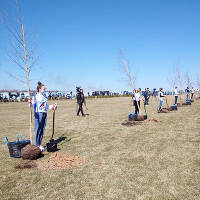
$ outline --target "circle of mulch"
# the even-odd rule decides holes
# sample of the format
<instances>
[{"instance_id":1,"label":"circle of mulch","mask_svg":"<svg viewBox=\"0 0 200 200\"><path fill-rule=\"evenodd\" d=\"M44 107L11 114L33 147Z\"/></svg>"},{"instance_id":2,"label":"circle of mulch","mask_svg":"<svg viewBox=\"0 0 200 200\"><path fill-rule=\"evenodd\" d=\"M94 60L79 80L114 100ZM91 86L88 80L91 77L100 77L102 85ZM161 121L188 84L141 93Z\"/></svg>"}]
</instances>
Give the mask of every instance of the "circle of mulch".
<instances>
[{"instance_id":1,"label":"circle of mulch","mask_svg":"<svg viewBox=\"0 0 200 200\"><path fill-rule=\"evenodd\" d=\"M37 166L36 162L31 160L25 160L23 161L18 165L14 167L16 168L14 169L24 169L28 168L28 169L32 168L36 168Z\"/></svg>"},{"instance_id":2,"label":"circle of mulch","mask_svg":"<svg viewBox=\"0 0 200 200\"><path fill-rule=\"evenodd\" d=\"M68 169L74 167L78 167L82 166L84 162L83 159L77 156L75 156L59 153L61 152L56 152L50 156L49 159L37 162L38 166L39 169L44 170L55 170Z\"/></svg>"}]
</instances>

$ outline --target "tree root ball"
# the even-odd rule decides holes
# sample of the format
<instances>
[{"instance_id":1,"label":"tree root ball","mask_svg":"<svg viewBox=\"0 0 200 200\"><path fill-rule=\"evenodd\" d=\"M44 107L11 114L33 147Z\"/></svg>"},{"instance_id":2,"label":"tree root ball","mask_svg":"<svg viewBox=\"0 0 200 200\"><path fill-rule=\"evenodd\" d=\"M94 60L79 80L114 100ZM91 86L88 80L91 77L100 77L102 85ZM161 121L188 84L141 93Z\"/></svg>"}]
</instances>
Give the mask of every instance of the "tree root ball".
<instances>
[{"instance_id":1,"label":"tree root ball","mask_svg":"<svg viewBox=\"0 0 200 200\"><path fill-rule=\"evenodd\" d=\"M34 145L29 144L27 145L23 148L22 148L21 152L21 156L23 160L35 160L39 158L40 156L41 158L41 151L39 147Z\"/></svg>"},{"instance_id":2,"label":"tree root ball","mask_svg":"<svg viewBox=\"0 0 200 200\"><path fill-rule=\"evenodd\" d=\"M138 115L136 119L134 120L137 121L143 121L147 119L147 115Z\"/></svg>"},{"instance_id":3,"label":"tree root ball","mask_svg":"<svg viewBox=\"0 0 200 200\"><path fill-rule=\"evenodd\" d=\"M158 113L168 113L170 111L166 108L162 108L159 112L158 110Z\"/></svg>"}]
</instances>

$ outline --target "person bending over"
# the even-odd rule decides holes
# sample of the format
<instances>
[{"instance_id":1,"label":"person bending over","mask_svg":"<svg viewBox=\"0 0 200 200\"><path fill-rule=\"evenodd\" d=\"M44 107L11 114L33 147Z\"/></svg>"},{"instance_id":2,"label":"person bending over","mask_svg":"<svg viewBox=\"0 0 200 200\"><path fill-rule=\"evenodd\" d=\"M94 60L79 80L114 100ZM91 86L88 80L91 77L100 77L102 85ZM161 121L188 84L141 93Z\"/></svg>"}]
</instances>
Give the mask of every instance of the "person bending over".
<instances>
[{"instance_id":1,"label":"person bending over","mask_svg":"<svg viewBox=\"0 0 200 200\"><path fill-rule=\"evenodd\" d=\"M137 90L136 91L134 94L133 99L133 103L135 107L135 115L138 115L139 113L140 104L141 96L141 88L140 88Z\"/></svg>"}]
</instances>

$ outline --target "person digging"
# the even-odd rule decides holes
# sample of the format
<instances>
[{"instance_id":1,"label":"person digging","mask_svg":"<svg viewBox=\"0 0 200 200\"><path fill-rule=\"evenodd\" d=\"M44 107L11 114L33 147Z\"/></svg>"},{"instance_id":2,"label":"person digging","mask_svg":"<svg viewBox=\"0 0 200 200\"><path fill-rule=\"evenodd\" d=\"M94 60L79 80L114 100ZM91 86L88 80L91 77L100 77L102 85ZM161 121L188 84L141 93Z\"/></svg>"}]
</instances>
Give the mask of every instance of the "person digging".
<instances>
[{"instance_id":1,"label":"person digging","mask_svg":"<svg viewBox=\"0 0 200 200\"><path fill-rule=\"evenodd\" d=\"M48 105L48 98L46 95L46 89L45 85L40 82L38 82L37 89L37 93L32 99L30 103L29 101L30 106L33 106L34 108L34 112L35 130L35 135L34 142L35 146L38 146L42 152L44 149L45 148L41 145L42 143L43 135L45 130L47 118L47 112L48 108L50 110L51 108L54 112L57 108L57 104L56 103L52 105Z\"/></svg>"},{"instance_id":2,"label":"person digging","mask_svg":"<svg viewBox=\"0 0 200 200\"><path fill-rule=\"evenodd\" d=\"M135 107L135 115L138 116L139 114L140 105L141 95L141 89L140 88L134 93L133 100L133 104Z\"/></svg>"}]
</instances>

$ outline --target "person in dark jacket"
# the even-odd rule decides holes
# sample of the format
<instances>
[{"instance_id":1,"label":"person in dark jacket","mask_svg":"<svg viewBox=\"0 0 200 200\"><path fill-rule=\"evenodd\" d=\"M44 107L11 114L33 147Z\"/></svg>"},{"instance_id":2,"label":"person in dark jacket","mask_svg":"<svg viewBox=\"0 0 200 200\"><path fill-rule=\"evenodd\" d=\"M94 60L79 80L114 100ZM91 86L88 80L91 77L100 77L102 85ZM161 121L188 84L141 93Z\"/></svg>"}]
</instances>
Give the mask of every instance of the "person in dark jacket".
<instances>
[{"instance_id":1,"label":"person in dark jacket","mask_svg":"<svg viewBox=\"0 0 200 200\"><path fill-rule=\"evenodd\" d=\"M186 97L186 101L189 101L190 100L189 95L190 97L190 88L188 86L185 90Z\"/></svg>"},{"instance_id":2,"label":"person in dark jacket","mask_svg":"<svg viewBox=\"0 0 200 200\"><path fill-rule=\"evenodd\" d=\"M83 106L82 108L83 104L86 106L86 110L87 108L84 95L83 90L84 89L80 89L80 90L77 95L77 103L78 107L77 116L79 116L80 111L83 117L84 116L85 116L83 112Z\"/></svg>"},{"instance_id":3,"label":"person in dark jacket","mask_svg":"<svg viewBox=\"0 0 200 200\"><path fill-rule=\"evenodd\" d=\"M148 105L149 100L150 96L149 88L145 88L144 94L143 95L145 99L144 105Z\"/></svg>"}]
</instances>

